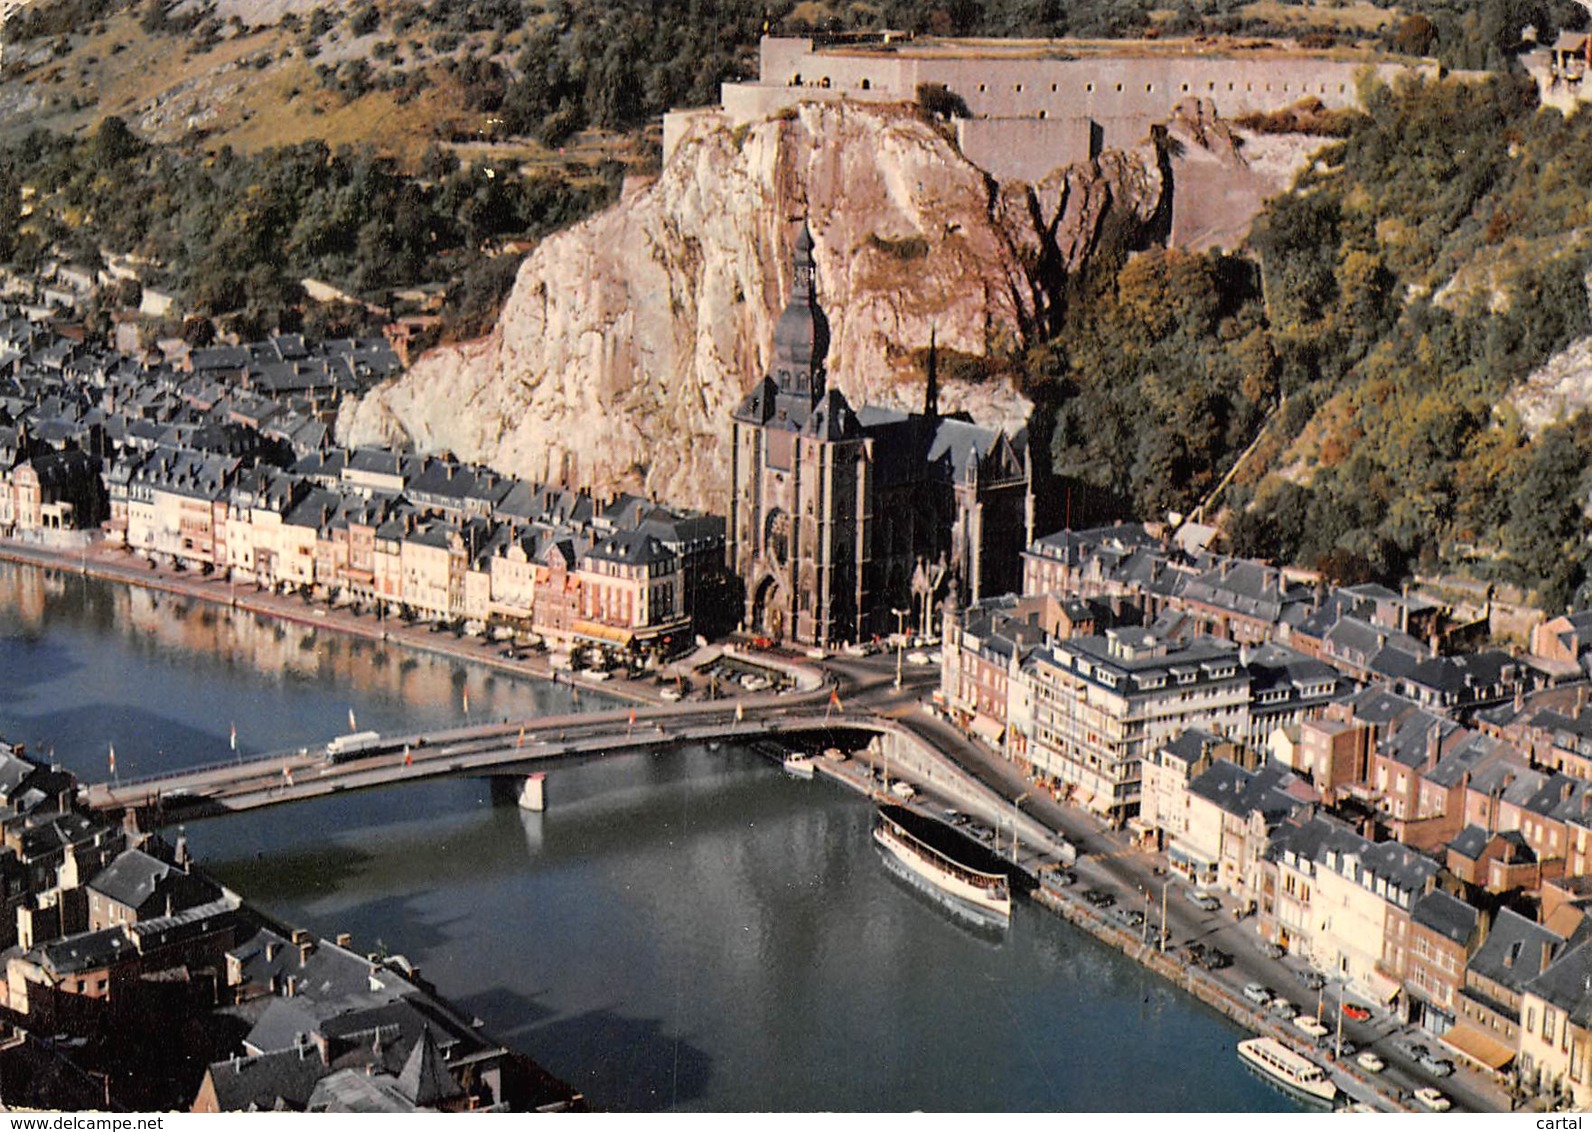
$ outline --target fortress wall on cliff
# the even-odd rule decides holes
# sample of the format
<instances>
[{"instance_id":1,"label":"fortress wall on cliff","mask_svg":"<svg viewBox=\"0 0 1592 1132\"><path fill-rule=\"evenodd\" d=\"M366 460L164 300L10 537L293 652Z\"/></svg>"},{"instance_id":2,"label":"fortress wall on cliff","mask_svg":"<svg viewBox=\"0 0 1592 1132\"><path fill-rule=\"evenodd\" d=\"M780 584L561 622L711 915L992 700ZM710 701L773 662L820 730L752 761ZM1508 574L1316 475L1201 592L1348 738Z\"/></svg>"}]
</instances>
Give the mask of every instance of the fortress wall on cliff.
<instances>
[{"instance_id":1,"label":"fortress wall on cliff","mask_svg":"<svg viewBox=\"0 0 1592 1132\"><path fill-rule=\"evenodd\" d=\"M957 119L957 146L970 162L1001 177L1036 183L1053 170L1094 157L1099 151L1097 124L1087 117L1043 118Z\"/></svg>"},{"instance_id":2,"label":"fortress wall on cliff","mask_svg":"<svg viewBox=\"0 0 1592 1132\"><path fill-rule=\"evenodd\" d=\"M970 115L958 124L968 157L998 178L1031 180L1057 166L1088 157L1102 147L1123 149L1143 142L1153 124L1166 121L1176 103L1192 96L1208 99L1223 118L1280 110L1310 96L1332 109L1359 106L1361 81L1369 72L1386 83L1408 74L1438 75L1437 65L1429 61L1391 61L1270 47L1260 50L1124 42L1118 50L1062 41L1047 44L982 41L909 41L873 46L816 47L811 39L765 37L758 81L723 84L722 107L732 125L762 119L804 100L914 101L919 85L940 84L964 102ZM688 120L671 114L665 123L665 158L669 157ZM1058 125L993 125L1007 122L1062 123Z\"/></svg>"}]
</instances>

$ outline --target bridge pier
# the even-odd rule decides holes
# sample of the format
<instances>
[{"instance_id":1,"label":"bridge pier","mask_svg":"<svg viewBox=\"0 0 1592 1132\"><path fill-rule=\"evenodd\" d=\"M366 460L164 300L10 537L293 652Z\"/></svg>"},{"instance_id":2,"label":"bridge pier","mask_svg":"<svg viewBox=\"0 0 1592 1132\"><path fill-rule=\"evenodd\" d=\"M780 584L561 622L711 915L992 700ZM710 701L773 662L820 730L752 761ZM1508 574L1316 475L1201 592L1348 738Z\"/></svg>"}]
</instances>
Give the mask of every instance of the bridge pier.
<instances>
[{"instance_id":1,"label":"bridge pier","mask_svg":"<svg viewBox=\"0 0 1592 1132\"><path fill-rule=\"evenodd\" d=\"M521 808L529 811L541 813L545 811L545 774L539 772L526 776L520 792L518 803Z\"/></svg>"}]
</instances>

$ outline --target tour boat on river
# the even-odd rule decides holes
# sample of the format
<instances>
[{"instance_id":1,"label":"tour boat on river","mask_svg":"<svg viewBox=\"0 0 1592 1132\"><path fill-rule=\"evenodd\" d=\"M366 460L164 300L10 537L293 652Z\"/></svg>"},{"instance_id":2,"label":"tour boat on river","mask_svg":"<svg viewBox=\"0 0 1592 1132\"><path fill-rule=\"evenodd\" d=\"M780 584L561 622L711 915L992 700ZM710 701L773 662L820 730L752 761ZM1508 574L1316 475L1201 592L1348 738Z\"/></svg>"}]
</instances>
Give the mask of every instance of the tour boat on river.
<instances>
[{"instance_id":1,"label":"tour boat on river","mask_svg":"<svg viewBox=\"0 0 1592 1132\"><path fill-rule=\"evenodd\" d=\"M1308 1104L1331 1107L1337 1095L1337 1090L1322 1067L1288 1048L1272 1037L1257 1037L1238 1043L1237 1050L1242 1061L1277 1087Z\"/></svg>"},{"instance_id":2,"label":"tour boat on river","mask_svg":"<svg viewBox=\"0 0 1592 1132\"><path fill-rule=\"evenodd\" d=\"M1009 923L1011 911L1010 880L1004 872L988 871L990 852L946 824L902 806L887 804L879 806L873 832L874 840L884 852L885 864L938 899L953 911L982 925L1004 927Z\"/></svg>"}]
</instances>

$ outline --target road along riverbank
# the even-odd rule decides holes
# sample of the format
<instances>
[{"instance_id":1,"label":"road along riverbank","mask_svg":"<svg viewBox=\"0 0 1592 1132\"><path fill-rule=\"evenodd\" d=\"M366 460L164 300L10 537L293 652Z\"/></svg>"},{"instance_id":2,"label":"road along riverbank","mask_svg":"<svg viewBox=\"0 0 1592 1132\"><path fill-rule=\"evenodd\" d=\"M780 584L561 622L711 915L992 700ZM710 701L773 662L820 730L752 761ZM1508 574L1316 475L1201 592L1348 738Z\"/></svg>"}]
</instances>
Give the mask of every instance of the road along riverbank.
<instances>
[{"instance_id":1,"label":"road along riverbank","mask_svg":"<svg viewBox=\"0 0 1592 1132\"><path fill-rule=\"evenodd\" d=\"M843 761L819 758L814 765L820 774L878 800L902 801L888 795L888 781L910 781L921 795L908 804L933 817L949 805L983 821L996 832L996 848L1001 849L1000 830L1016 828L1017 841L1012 850L1014 863L1030 877L1034 904L1062 918L1253 1033L1273 1037L1303 1055L1321 1062L1350 1102L1386 1112L1419 1111L1395 1089L1361 1070L1350 1058L1328 1058L1285 1020L1260 1010L1224 982L1159 944L1159 931L1150 916L1138 929L1082 899L1078 887L1063 887L1041 882L1041 878L1076 863L1076 848L1057 831L1013 807L995 791L932 746L901 727Z\"/></svg>"},{"instance_id":2,"label":"road along riverbank","mask_svg":"<svg viewBox=\"0 0 1592 1132\"><path fill-rule=\"evenodd\" d=\"M548 653L531 653L510 657L503 655L503 646L484 637L458 637L422 623L355 613L349 608L313 602L299 596L283 595L251 584L232 583L219 574L208 576L146 562L126 550L95 541L74 549L49 547L0 538L0 560L77 574L116 584L134 586L277 619L284 622L373 641L387 642L515 674L564 684L618 699L642 703L662 703L659 691L650 681L615 677L598 685L551 667Z\"/></svg>"}]
</instances>

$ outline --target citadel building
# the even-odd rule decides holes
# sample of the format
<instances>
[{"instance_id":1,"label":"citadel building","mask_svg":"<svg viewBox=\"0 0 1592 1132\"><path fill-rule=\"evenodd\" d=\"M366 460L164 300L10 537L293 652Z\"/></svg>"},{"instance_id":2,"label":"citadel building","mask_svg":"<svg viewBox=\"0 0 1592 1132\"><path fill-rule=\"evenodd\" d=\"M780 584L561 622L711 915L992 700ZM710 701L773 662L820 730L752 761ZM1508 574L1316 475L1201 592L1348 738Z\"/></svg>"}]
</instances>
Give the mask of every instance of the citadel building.
<instances>
[{"instance_id":1,"label":"citadel building","mask_svg":"<svg viewBox=\"0 0 1592 1132\"><path fill-rule=\"evenodd\" d=\"M821 38L767 36L762 40L757 78L722 84L722 112L733 126L765 118L804 101L909 103L937 90L956 108L952 116L959 152L998 179L1036 180L1056 168L1098 156L1102 149L1132 147L1184 99L1204 98L1225 118L1278 111L1310 98L1331 109L1360 107L1364 78L1371 76L1389 84L1401 75L1438 76L1434 60L1393 57L1353 49L1307 50L1286 42L1217 39L1137 41L939 39L886 32ZM665 115L663 147L666 160L697 117L710 111L682 110Z\"/></svg>"},{"instance_id":2,"label":"citadel building","mask_svg":"<svg viewBox=\"0 0 1592 1132\"><path fill-rule=\"evenodd\" d=\"M755 632L821 646L861 639L902 627L908 614L918 626L932 623L932 602L954 585L973 598L1009 591L1018 583L1022 550L1032 538L1033 508L1026 430L1011 438L1002 430L979 427L964 415L941 415L932 347L924 409L917 414L868 406L855 410L825 374L830 325L817 297L812 235L804 224L795 246L791 297L775 328L771 367L734 412L728 567L745 584L745 625Z\"/></svg>"}]
</instances>

